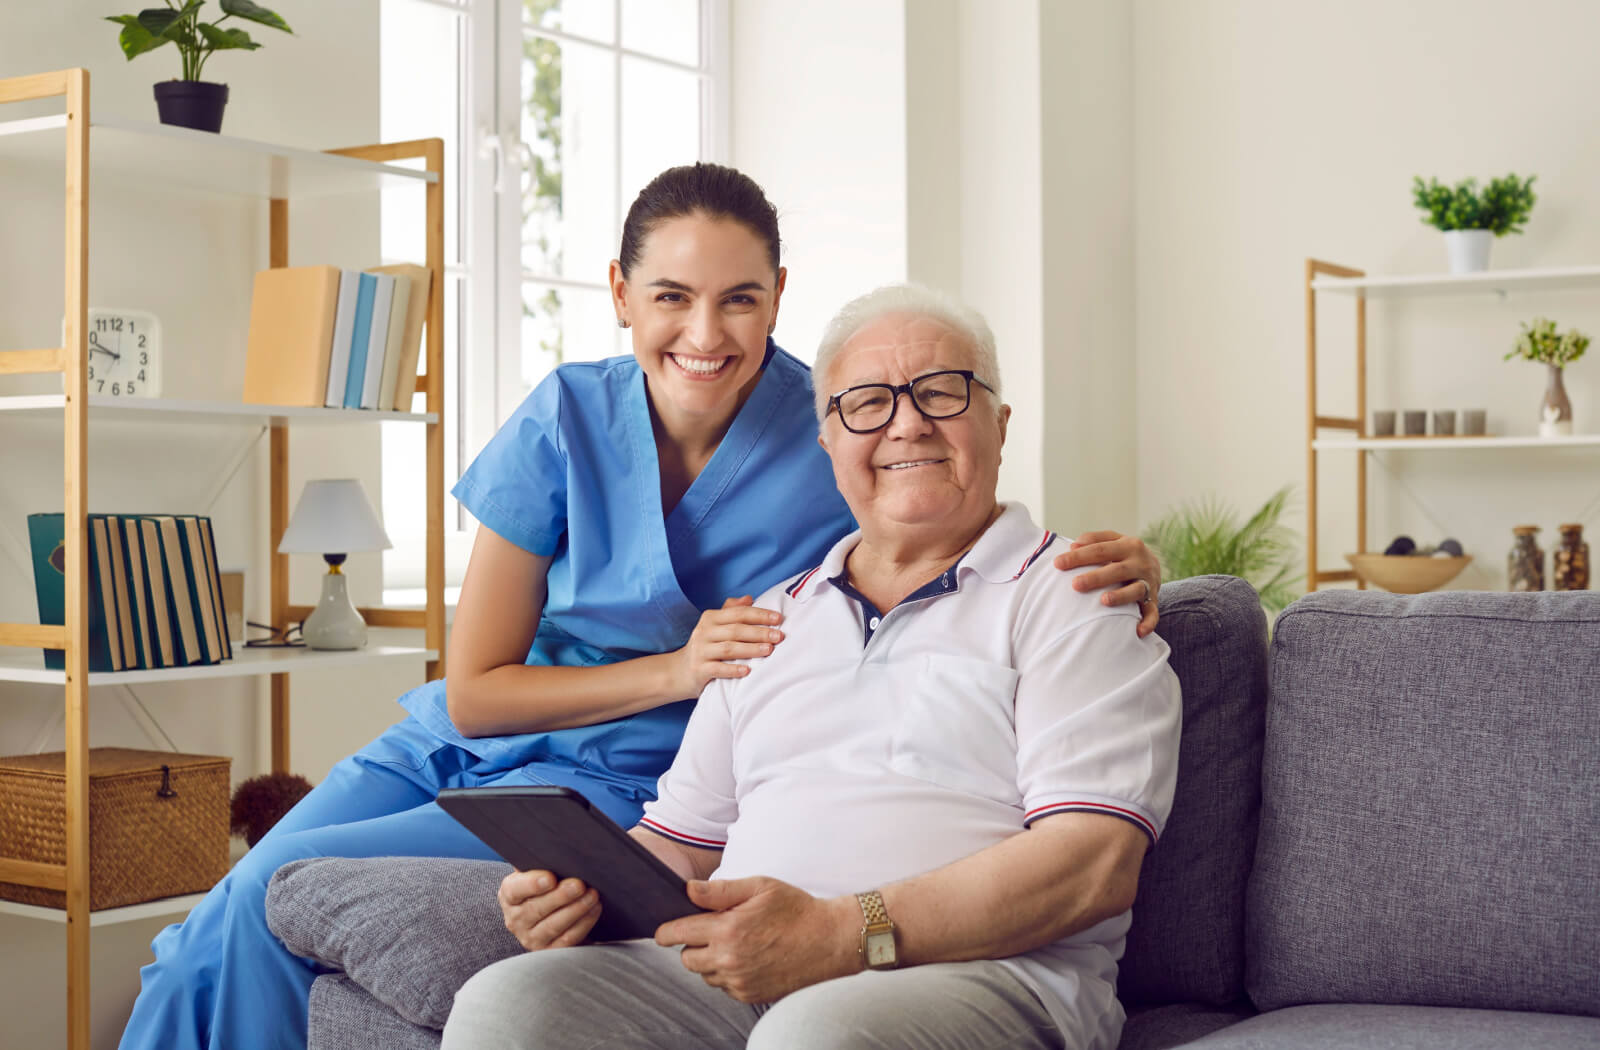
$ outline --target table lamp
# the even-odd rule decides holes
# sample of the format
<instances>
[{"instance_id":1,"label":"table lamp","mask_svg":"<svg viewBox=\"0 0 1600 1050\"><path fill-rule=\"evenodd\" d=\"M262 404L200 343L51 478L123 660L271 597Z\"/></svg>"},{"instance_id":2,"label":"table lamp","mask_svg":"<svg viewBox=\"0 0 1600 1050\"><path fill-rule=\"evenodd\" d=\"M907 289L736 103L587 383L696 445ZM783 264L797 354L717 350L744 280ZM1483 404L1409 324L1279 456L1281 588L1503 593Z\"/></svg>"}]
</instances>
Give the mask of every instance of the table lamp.
<instances>
[{"instance_id":1,"label":"table lamp","mask_svg":"<svg viewBox=\"0 0 1600 1050\"><path fill-rule=\"evenodd\" d=\"M392 545L357 479L328 479L307 482L277 549L279 553L320 553L329 566L317 604L301 628L307 648L326 650L346 650L364 647L367 641L367 626L349 597L345 576L341 566L349 553L389 549Z\"/></svg>"}]
</instances>

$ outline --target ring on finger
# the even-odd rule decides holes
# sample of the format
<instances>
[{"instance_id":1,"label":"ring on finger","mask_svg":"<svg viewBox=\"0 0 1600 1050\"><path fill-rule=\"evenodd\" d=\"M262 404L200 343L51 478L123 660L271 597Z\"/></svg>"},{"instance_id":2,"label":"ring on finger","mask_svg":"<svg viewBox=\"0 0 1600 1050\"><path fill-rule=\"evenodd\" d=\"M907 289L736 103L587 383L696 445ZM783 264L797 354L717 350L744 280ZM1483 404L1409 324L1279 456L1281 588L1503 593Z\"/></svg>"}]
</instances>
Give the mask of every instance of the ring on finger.
<instances>
[{"instance_id":1,"label":"ring on finger","mask_svg":"<svg viewBox=\"0 0 1600 1050\"><path fill-rule=\"evenodd\" d=\"M1144 596L1140 599L1138 604L1145 604L1151 600L1152 591L1148 580L1141 579L1140 582L1144 585L1145 591Z\"/></svg>"}]
</instances>

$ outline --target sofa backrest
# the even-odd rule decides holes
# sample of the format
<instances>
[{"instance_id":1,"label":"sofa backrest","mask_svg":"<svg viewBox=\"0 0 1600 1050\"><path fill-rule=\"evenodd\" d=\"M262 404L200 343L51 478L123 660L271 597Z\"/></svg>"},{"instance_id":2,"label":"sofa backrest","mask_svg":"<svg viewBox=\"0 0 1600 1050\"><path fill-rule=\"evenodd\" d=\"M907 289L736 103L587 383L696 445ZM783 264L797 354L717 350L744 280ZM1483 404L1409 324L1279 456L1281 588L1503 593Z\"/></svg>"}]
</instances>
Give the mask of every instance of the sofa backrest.
<instances>
[{"instance_id":1,"label":"sofa backrest","mask_svg":"<svg viewBox=\"0 0 1600 1050\"><path fill-rule=\"evenodd\" d=\"M1600 595L1444 592L1415 596L1340 591L1312 594L1296 602L1277 621L1272 648L1260 839L1247 904L1248 991L1261 1010L1312 1002L1361 1002L1600 1014Z\"/></svg>"},{"instance_id":2,"label":"sofa backrest","mask_svg":"<svg viewBox=\"0 0 1600 1050\"><path fill-rule=\"evenodd\" d=\"M1174 805L1162 839L1145 858L1118 980L1118 995L1131 1006L1196 1001L1224 1007L1244 998L1244 892L1256 838L1266 685L1266 623L1257 594L1246 581L1226 576L1205 576L1171 582L1161 588L1159 633L1171 648L1170 661L1182 687L1183 722Z\"/></svg>"}]
</instances>

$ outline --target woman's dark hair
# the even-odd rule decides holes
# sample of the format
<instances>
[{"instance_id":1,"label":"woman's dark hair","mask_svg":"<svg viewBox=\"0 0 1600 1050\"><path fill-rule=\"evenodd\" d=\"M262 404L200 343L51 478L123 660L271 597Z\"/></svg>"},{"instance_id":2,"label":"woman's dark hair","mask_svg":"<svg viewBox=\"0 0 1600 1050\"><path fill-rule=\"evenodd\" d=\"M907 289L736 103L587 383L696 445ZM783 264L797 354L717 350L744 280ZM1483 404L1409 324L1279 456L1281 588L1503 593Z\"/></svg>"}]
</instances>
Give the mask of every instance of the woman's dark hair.
<instances>
[{"instance_id":1,"label":"woman's dark hair","mask_svg":"<svg viewBox=\"0 0 1600 1050\"><path fill-rule=\"evenodd\" d=\"M644 241L657 226L669 220L694 214L739 222L765 242L774 272L779 268L780 242L777 213L759 185L748 176L732 168L716 164L699 162L665 170L644 187L631 206L624 224L618 260L624 278L628 277L642 253Z\"/></svg>"}]
</instances>

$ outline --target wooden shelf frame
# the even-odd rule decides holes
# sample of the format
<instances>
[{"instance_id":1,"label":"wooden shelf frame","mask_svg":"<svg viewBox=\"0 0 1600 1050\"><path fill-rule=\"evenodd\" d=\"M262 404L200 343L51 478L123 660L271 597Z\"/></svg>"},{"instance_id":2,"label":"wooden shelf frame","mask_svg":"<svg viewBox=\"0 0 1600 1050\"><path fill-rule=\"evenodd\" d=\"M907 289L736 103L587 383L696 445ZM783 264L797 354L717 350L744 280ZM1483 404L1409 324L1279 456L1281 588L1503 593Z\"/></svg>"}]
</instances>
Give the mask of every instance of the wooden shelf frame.
<instances>
[{"instance_id":1,"label":"wooden shelf frame","mask_svg":"<svg viewBox=\"0 0 1600 1050\"><path fill-rule=\"evenodd\" d=\"M1319 413L1317 359L1317 295L1319 278L1359 279L1366 276L1364 271L1310 258L1306 261L1307 415L1307 564L1305 578L1308 592L1315 591L1321 583L1355 581L1360 589L1365 587L1352 570L1320 570L1318 559L1319 518L1318 447L1319 434L1326 429L1350 432L1359 440L1367 437L1365 430L1367 387L1367 337L1366 296L1358 292L1355 299L1356 413L1355 418L1326 416ZM1357 461L1357 552L1367 551L1367 458L1362 454Z\"/></svg>"},{"instance_id":2,"label":"wooden shelf frame","mask_svg":"<svg viewBox=\"0 0 1600 1050\"><path fill-rule=\"evenodd\" d=\"M39 135L59 131L64 140L64 321L61 346L0 352L0 375L61 374L63 391L53 407L64 423L64 626L0 623L0 646L64 649L65 669L57 673L64 689L66 863L57 865L0 859L0 880L64 891L67 905L58 914L66 927L67 1050L90 1050L90 927L112 919L95 919L89 910L88 711L90 680L88 660L87 448L89 409L86 327L91 166L90 76L83 68L0 79L0 104L63 98L63 116L9 124L7 134ZM431 275L424 368L417 385L426 397L426 602L423 609L363 608L370 625L423 629L426 649L405 652L423 656L428 680L444 675L444 392L443 287L444 261L444 152L441 138L350 147L317 153L114 120L118 133L195 150L216 149L265 155L268 166L316 167L318 157L361 188L376 188L397 178L423 183L427 265ZM265 419L270 431L270 604L272 624L282 627L312 608L288 603L288 556L275 552L290 515L288 422L301 413L240 406L239 413ZM289 681L281 663L267 663L271 669L242 673L270 675L272 769L288 771ZM288 266L289 196L267 196L270 267ZM185 408L169 402L165 411L230 417L234 408L213 405ZM273 194L292 191L293 182L275 178L267 184ZM417 417L412 413L366 413L367 420ZM420 173L395 168L394 161L422 161ZM46 406L11 404L12 408L38 409Z\"/></svg>"}]
</instances>

